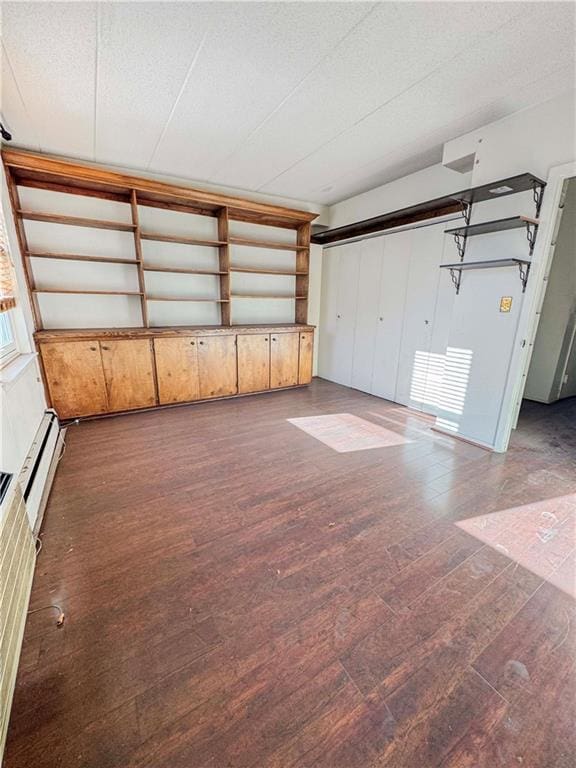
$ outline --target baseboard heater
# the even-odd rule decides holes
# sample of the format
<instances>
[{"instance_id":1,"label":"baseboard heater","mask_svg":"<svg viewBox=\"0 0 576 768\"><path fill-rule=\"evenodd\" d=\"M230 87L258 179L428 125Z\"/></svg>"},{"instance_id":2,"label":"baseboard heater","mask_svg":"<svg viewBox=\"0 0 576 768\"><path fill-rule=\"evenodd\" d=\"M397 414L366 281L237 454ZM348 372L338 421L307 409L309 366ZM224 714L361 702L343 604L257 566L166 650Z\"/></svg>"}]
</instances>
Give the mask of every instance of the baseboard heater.
<instances>
[{"instance_id":1,"label":"baseboard heater","mask_svg":"<svg viewBox=\"0 0 576 768\"><path fill-rule=\"evenodd\" d=\"M31 528L36 536L41 527L43 516L55 473L58 461L63 449L65 430L61 430L56 413L52 411L46 411L38 429L19 476L18 480L26 506Z\"/></svg>"}]
</instances>

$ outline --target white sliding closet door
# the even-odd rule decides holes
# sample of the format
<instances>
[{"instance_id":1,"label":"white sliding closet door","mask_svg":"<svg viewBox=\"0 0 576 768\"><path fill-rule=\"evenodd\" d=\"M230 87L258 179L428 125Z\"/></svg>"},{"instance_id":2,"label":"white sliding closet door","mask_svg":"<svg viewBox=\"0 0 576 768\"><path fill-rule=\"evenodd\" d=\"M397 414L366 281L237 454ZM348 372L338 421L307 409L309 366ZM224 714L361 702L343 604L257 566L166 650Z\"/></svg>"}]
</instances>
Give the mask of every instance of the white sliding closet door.
<instances>
[{"instance_id":1,"label":"white sliding closet door","mask_svg":"<svg viewBox=\"0 0 576 768\"><path fill-rule=\"evenodd\" d=\"M373 375L378 319L379 292L384 242L383 238L367 239L361 243L358 284L358 298L354 336L353 358L351 384L355 388L367 392L372 392Z\"/></svg>"},{"instance_id":2,"label":"white sliding closet door","mask_svg":"<svg viewBox=\"0 0 576 768\"><path fill-rule=\"evenodd\" d=\"M371 392L375 395L394 401L396 397L396 387L404 318L407 284L410 261L411 231L382 237L381 268L377 317L377 328L375 340L375 351L373 377Z\"/></svg>"},{"instance_id":3,"label":"white sliding closet door","mask_svg":"<svg viewBox=\"0 0 576 768\"><path fill-rule=\"evenodd\" d=\"M336 369L337 343L338 288L338 272L341 248L333 248L324 252L322 271L322 283L319 334L318 365L318 375L332 381Z\"/></svg>"},{"instance_id":4,"label":"white sliding closet door","mask_svg":"<svg viewBox=\"0 0 576 768\"><path fill-rule=\"evenodd\" d=\"M336 322L337 330L337 339L335 361L335 366L333 372L333 381L347 386L351 386L352 370L352 365L358 293L358 285L361 249L360 244L353 244L339 247L340 253L338 267L338 293Z\"/></svg>"},{"instance_id":5,"label":"white sliding closet door","mask_svg":"<svg viewBox=\"0 0 576 768\"><path fill-rule=\"evenodd\" d=\"M436 303L444 238L443 225L412 230L407 286L395 400L405 406L435 414L435 396L432 392L435 375L436 359L431 357L430 352L435 316Z\"/></svg>"},{"instance_id":6,"label":"white sliding closet door","mask_svg":"<svg viewBox=\"0 0 576 768\"><path fill-rule=\"evenodd\" d=\"M321 317L321 328L319 358L319 375L330 380L347 386L351 385L358 285L361 245L356 244L331 248L325 254L323 264L323 283Z\"/></svg>"}]
</instances>

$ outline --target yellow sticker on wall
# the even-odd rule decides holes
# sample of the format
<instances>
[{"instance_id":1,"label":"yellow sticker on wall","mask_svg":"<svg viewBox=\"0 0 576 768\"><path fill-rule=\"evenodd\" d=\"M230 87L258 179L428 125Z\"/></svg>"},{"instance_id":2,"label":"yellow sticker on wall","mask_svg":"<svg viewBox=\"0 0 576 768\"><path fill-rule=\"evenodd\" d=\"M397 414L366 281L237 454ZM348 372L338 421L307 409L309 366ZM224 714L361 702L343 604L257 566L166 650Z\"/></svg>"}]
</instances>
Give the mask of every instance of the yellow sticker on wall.
<instances>
[{"instance_id":1,"label":"yellow sticker on wall","mask_svg":"<svg viewBox=\"0 0 576 768\"><path fill-rule=\"evenodd\" d=\"M505 296L500 298L500 312L507 313L511 311L512 301L512 297L508 296Z\"/></svg>"}]
</instances>

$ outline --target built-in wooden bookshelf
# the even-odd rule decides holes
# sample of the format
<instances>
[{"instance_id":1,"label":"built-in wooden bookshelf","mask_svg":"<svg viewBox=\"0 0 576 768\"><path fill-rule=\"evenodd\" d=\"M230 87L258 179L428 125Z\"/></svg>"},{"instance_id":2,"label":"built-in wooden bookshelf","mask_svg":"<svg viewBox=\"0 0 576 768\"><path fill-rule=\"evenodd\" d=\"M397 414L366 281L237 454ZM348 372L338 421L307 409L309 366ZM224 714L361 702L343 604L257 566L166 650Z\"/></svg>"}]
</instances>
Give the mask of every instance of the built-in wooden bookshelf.
<instances>
[{"instance_id":1,"label":"built-in wooden bookshelf","mask_svg":"<svg viewBox=\"0 0 576 768\"><path fill-rule=\"evenodd\" d=\"M308 308L308 283L311 224L316 214L138 177L94 166L17 150L5 149L2 153L19 244L37 331L51 326L45 322L39 299L44 294L76 295L79 301L91 296L125 297L140 304L141 327L146 328L158 325L150 321L150 306L161 302L212 303L219 308L219 324L225 327L235 325L235 304L243 301L264 302L290 300L294 302L294 324L306 324ZM133 257L96 255L59 249L53 251L29 244L25 221L39 222L59 227L79 227L93 229L95 233L102 230L133 234ZM35 261L53 259L68 265L93 263L114 269L119 265L134 268L134 289L111 290L84 284L47 285L38 278L34 267ZM30 188L126 204L125 221L120 221L30 209L20 203L20 188ZM166 231L153 231L142 224L142 211L148 208L164 209L181 214L215 218L215 238L209 238ZM218 263L211 269L195 263L172 265L150 255L143 247L145 242L214 249ZM183 280L215 279L218 291L208 295L198 286L198 296L184 290L165 295L147 285L147 277L155 273L177 276ZM271 283L269 290L248 284L252 276L293 279L293 287L288 292ZM234 257L233 249L251 253L264 249L272 254L265 263L251 264ZM230 226L236 222L266 228L263 238L235 234ZM290 242L270 239L270 228L292 231ZM243 289L234 289L231 278L233 274L241 275ZM276 251L285 258L280 262L272 256ZM286 259L288 254L294 254L288 267Z\"/></svg>"}]
</instances>

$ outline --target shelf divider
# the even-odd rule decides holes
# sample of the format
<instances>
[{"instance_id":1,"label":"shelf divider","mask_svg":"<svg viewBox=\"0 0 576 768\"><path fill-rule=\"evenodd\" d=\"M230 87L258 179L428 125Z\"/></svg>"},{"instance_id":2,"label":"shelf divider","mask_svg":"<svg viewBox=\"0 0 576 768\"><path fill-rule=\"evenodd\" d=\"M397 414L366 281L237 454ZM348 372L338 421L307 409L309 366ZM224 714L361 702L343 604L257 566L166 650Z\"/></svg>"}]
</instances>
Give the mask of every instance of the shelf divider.
<instances>
[{"instance_id":1,"label":"shelf divider","mask_svg":"<svg viewBox=\"0 0 576 768\"><path fill-rule=\"evenodd\" d=\"M231 293L230 265L229 236L229 213L227 207L222 207L218 213L218 237L221 243L219 247L219 268L221 273L220 278L220 297L222 301L220 305L221 317L221 322L223 326L231 326L231 307L230 303Z\"/></svg>"},{"instance_id":2,"label":"shelf divider","mask_svg":"<svg viewBox=\"0 0 576 768\"><path fill-rule=\"evenodd\" d=\"M138 279L141 296L141 308L143 327L149 327L148 306L147 308L145 276L143 269L143 257L141 243L141 238L138 207L138 203L136 190L132 189L130 201L132 221L134 228L134 241L136 256L138 263Z\"/></svg>"}]
</instances>

